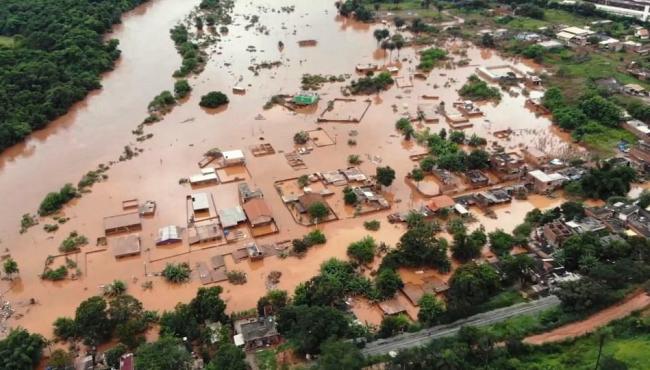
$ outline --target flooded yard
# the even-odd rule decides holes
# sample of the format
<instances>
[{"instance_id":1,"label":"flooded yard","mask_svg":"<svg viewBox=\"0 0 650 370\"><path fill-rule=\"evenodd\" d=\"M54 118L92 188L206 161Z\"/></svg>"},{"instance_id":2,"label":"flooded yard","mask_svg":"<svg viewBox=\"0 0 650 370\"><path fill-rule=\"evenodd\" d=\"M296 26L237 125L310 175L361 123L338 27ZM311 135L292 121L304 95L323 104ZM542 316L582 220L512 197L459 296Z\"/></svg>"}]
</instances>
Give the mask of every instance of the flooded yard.
<instances>
[{"instance_id":1,"label":"flooded yard","mask_svg":"<svg viewBox=\"0 0 650 370\"><path fill-rule=\"evenodd\" d=\"M324 84L318 108L293 111L277 105L268 110L262 108L273 95L299 93L303 74L354 75L356 64L369 62L384 66L388 58L377 46L371 32L382 25L362 24L338 17L332 0L237 2L229 32L209 50L211 57L203 73L189 81L193 88L191 95L158 123L144 129L154 137L138 144L131 132L146 116L148 102L160 91L173 88L172 72L181 64L167 31L190 12L199 1L155 0L129 13L111 36L119 39L123 57L103 81L103 89L91 95L66 115L0 156L0 188L6 195L0 202L0 249L7 249L20 266L20 277L10 285L2 281L0 292L9 289L4 298L16 303L17 313L8 323L50 336L55 318L72 315L79 302L100 292L100 287L118 278L128 283L128 292L142 301L146 309L159 310L172 309L178 301L190 301L201 284L196 267L198 263L208 263L216 255L224 255L226 268L246 273L248 282L243 286L222 282L229 312L251 309L267 289L267 275L275 270L282 273L278 287L289 291L316 274L321 263L332 257L345 259L347 245L369 234L379 241L395 246L405 227L386 222L388 213L409 210L425 200L404 177L417 164L408 157L427 150L412 141L404 141L395 128L395 121L412 113L419 104L432 103L423 96L436 96L450 108L459 98L457 91L478 66L513 64L526 71L531 67L465 44L469 65L452 69L434 69L425 80L412 78L418 61L417 48L404 48L399 55L401 67L397 75L410 85L393 87L377 95L359 96L327 112L327 101L342 98L341 90L349 81ZM325 245L313 247L303 258L271 256L260 261L235 261L231 254L253 240L247 226L238 226L241 238L231 243L214 242L191 248L187 241L156 247L159 229L169 225L188 226L187 195L201 192L210 193L218 210L239 206L238 185L243 182L261 191L280 232L254 239L259 245L295 239L318 227L329 239ZM362 162L356 166L367 175L375 175L376 167L390 165L397 173L395 182L380 192L391 204L391 209L360 216L343 202L341 186L327 200L339 219L314 226L299 225L276 190L277 181L349 167L348 156L357 154ZM505 95L500 103L479 106L484 115L468 119L473 124L465 133L475 133L512 150L532 145L560 157L571 150L565 135L559 135L546 117L536 115L525 106L526 97ZM42 198L67 182L76 183L83 173L116 159L127 144L144 149L135 159L115 164L108 172L108 179L93 186L91 191L62 209L68 220L56 233L45 233L42 225L53 221L44 219L24 234L18 234L20 215L36 211ZM124 213L122 201L133 198L156 201L155 216L142 218L141 251L138 256L115 259L111 251L94 245L97 238L104 236L103 217ZM59 254L59 244L72 230L86 236L91 243L74 256L81 274L78 279L52 282L39 279L47 256ZM208 184L195 188L179 180L201 171L197 165L206 151L215 148L244 151L246 167L228 167L217 171L222 184ZM510 232L533 207L547 208L559 205L563 200L534 196L495 209L496 219L483 217L480 211L472 210L487 230L502 228ZM295 151L293 136L297 131L308 131L316 149L302 156L304 168L294 169L283 155ZM187 262L194 270L190 283L178 285L168 284L157 274L169 262ZM201 96L212 90L227 92L231 102L217 113L198 107ZM376 307L358 300L352 309L365 321L376 324L381 320ZM244 14L258 14L266 32L245 28ZM440 182L429 177L420 183L422 194L436 193ZM281 61L279 66L254 73L248 67L266 61ZM252 150L262 144L271 144L275 154L255 156ZM381 219L381 229L372 233L363 228L363 221ZM450 128L443 118L425 126L433 132ZM282 190L284 194L298 194L303 191L294 181ZM403 271L403 280L418 284L422 275ZM410 316L415 318L418 310L399 294ZM298 40L318 39L316 47L299 47ZM285 5L296 5L293 13L269 11ZM230 95L233 86L246 86L246 94ZM511 129L513 134L499 139L493 133ZM142 286L148 280L154 284L151 290ZM280 40L286 45L281 52L276 46ZM447 47L461 48L462 43L456 42ZM318 122L324 111L328 121ZM34 298L36 304L19 304Z\"/></svg>"}]
</instances>

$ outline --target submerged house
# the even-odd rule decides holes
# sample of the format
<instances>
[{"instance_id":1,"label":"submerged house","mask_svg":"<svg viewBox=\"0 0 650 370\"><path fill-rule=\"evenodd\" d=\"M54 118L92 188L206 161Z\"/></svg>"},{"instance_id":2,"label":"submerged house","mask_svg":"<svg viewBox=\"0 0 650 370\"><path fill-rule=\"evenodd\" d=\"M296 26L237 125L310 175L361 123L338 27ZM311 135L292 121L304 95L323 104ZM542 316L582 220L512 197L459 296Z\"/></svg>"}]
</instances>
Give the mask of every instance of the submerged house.
<instances>
[{"instance_id":1,"label":"submerged house","mask_svg":"<svg viewBox=\"0 0 650 370\"><path fill-rule=\"evenodd\" d=\"M242 207L246 216L248 219L251 227L263 226L273 222L274 218L267 204L263 198L253 198L244 203Z\"/></svg>"},{"instance_id":2,"label":"submerged house","mask_svg":"<svg viewBox=\"0 0 650 370\"><path fill-rule=\"evenodd\" d=\"M311 105L317 103L319 99L319 95L318 94L314 92L303 91L296 95L292 98L292 102L297 105Z\"/></svg>"}]
</instances>

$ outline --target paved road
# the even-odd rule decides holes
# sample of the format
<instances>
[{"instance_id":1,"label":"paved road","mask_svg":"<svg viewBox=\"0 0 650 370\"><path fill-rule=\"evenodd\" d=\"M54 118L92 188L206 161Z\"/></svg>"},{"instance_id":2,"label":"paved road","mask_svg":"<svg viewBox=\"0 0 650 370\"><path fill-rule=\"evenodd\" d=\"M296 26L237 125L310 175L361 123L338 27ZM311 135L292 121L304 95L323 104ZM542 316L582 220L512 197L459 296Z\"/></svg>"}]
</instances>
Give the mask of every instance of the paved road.
<instances>
[{"instance_id":1,"label":"paved road","mask_svg":"<svg viewBox=\"0 0 650 370\"><path fill-rule=\"evenodd\" d=\"M457 333L462 326L485 326L497 323L516 316L534 314L559 305L560 301L556 296L549 296L533 301L519 304L483 313L445 325L436 326L413 333L405 333L394 337L383 339L368 343L362 352L365 356L369 356L385 354L391 351L397 351L402 349L425 345L433 339L451 336Z\"/></svg>"}]
</instances>

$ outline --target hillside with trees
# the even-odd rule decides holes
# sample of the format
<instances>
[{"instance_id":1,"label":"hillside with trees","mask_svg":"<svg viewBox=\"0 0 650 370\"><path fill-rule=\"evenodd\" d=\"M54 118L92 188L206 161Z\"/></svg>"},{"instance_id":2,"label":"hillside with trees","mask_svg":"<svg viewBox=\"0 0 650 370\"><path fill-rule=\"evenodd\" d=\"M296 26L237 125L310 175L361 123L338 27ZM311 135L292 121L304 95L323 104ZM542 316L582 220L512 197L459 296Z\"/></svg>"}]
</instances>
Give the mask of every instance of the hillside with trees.
<instances>
[{"instance_id":1,"label":"hillside with trees","mask_svg":"<svg viewBox=\"0 0 650 370\"><path fill-rule=\"evenodd\" d=\"M0 37L13 40L11 43L0 43L0 121L0 151L20 141L33 131L45 127L49 122L66 113L72 104L84 98L89 91L100 88L100 74L113 68L115 60L120 56L117 40L103 41L103 34L109 31L113 25L120 22L121 14L149 0L5 0L0 3Z\"/></svg>"}]
</instances>

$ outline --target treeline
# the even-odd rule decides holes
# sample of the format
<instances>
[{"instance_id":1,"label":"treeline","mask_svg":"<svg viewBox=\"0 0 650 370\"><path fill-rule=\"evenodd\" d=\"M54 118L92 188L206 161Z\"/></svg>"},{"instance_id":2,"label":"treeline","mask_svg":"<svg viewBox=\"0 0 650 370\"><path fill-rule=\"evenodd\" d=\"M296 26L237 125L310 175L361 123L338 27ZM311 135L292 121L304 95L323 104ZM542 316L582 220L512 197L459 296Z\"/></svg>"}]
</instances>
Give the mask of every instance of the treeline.
<instances>
[{"instance_id":1,"label":"treeline","mask_svg":"<svg viewBox=\"0 0 650 370\"><path fill-rule=\"evenodd\" d=\"M0 47L0 135L0 151L20 141L34 130L42 128L50 121L66 113L72 104L84 98L89 91L100 88L100 74L113 68L114 62L120 55L117 39L104 42L102 35L110 30L111 26L119 22L122 13L148 0L5 0L0 3L0 36L13 37L14 43L9 47Z\"/></svg>"}]
</instances>

